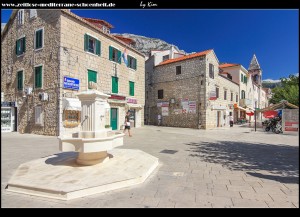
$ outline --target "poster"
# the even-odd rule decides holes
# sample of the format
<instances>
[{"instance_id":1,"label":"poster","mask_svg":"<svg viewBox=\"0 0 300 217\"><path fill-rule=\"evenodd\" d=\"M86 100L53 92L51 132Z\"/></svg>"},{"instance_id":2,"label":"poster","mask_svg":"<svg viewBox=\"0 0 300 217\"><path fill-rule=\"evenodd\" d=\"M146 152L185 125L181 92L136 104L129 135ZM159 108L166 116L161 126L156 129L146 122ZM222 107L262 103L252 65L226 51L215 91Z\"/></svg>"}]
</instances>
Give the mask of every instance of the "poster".
<instances>
[{"instance_id":1,"label":"poster","mask_svg":"<svg viewBox=\"0 0 300 217\"><path fill-rule=\"evenodd\" d=\"M211 90L209 94L209 100L216 100L217 99L216 90Z\"/></svg>"},{"instance_id":2,"label":"poster","mask_svg":"<svg viewBox=\"0 0 300 217\"><path fill-rule=\"evenodd\" d=\"M157 105L157 107L162 107L162 102L158 102Z\"/></svg>"},{"instance_id":3,"label":"poster","mask_svg":"<svg viewBox=\"0 0 300 217\"><path fill-rule=\"evenodd\" d=\"M168 107L162 107L162 116L168 116L169 114L169 112Z\"/></svg>"},{"instance_id":4,"label":"poster","mask_svg":"<svg viewBox=\"0 0 300 217\"><path fill-rule=\"evenodd\" d=\"M169 102L162 102L161 108L162 107L169 107Z\"/></svg>"},{"instance_id":5,"label":"poster","mask_svg":"<svg viewBox=\"0 0 300 217\"><path fill-rule=\"evenodd\" d=\"M173 114L178 115L178 114L182 114L182 109L174 109L173 112Z\"/></svg>"},{"instance_id":6,"label":"poster","mask_svg":"<svg viewBox=\"0 0 300 217\"><path fill-rule=\"evenodd\" d=\"M196 101L189 101L189 109L188 113L195 114L196 112Z\"/></svg>"},{"instance_id":7,"label":"poster","mask_svg":"<svg viewBox=\"0 0 300 217\"><path fill-rule=\"evenodd\" d=\"M184 113L184 114L189 112L189 101L186 99L181 101L182 109L182 113Z\"/></svg>"},{"instance_id":8,"label":"poster","mask_svg":"<svg viewBox=\"0 0 300 217\"><path fill-rule=\"evenodd\" d=\"M297 132L299 129L299 109L283 109L282 115L283 131L292 131Z\"/></svg>"}]
</instances>

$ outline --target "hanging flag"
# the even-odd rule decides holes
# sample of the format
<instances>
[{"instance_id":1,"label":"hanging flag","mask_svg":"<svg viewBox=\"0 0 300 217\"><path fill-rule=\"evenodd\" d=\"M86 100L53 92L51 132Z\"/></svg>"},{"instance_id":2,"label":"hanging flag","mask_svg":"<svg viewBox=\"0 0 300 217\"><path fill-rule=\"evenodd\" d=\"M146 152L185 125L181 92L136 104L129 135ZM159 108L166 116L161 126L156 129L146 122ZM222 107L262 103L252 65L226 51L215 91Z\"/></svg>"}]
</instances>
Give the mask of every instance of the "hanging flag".
<instances>
[{"instance_id":1,"label":"hanging flag","mask_svg":"<svg viewBox=\"0 0 300 217\"><path fill-rule=\"evenodd\" d=\"M127 48L125 48L123 53L122 56L123 60L126 65L127 66L128 66L127 53Z\"/></svg>"}]
</instances>

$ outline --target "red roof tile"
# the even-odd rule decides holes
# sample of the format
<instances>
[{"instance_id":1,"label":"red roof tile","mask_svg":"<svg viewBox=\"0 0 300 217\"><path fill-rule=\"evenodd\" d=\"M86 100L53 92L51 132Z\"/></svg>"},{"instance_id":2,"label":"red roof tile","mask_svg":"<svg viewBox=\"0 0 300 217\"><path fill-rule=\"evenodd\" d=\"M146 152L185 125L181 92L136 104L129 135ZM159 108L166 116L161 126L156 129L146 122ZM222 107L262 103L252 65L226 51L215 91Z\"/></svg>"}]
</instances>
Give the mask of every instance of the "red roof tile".
<instances>
[{"instance_id":1,"label":"red roof tile","mask_svg":"<svg viewBox=\"0 0 300 217\"><path fill-rule=\"evenodd\" d=\"M200 52L188 55L185 56L172 59L169 59L160 63L159 66L162 65L163 65L167 64L181 61L197 57L203 56L207 54L212 51L212 49L208 49L210 50L207 50Z\"/></svg>"},{"instance_id":2,"label":"red roof tile","mask_svg":"<svg viewBox=\"0 0 300 217\"><path fill-rule=\"evenodd\" d=\"M228 67L237 66L241 64L226 63L224 64L219 65L220 68L224 68Z\"/></svg>"},{"instance_id":3,"label":"red roof tile","mask_svg":"<svg viewBox=\"0 0 300 217\"><path fill-rule=\"evenodd\" d=\"M91 18L86 18L82 17L83 19L89 22L94 24L98 24L103 25L109 28L114 28L111 24L104 20L95 19Z\"/></svg>"}]
</instances>

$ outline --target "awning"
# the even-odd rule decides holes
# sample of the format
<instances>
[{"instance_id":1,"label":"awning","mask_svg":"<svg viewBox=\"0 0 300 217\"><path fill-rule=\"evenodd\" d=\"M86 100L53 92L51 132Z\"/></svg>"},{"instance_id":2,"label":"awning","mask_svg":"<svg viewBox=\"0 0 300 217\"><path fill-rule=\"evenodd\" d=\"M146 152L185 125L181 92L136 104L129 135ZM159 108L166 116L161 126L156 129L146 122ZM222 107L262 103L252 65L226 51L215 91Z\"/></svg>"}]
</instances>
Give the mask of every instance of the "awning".
<instances>
[{"instance_id":1,"label":"awning","mask_svg":"<svg viewBox=\"0 0 300 217\"><path fill-rule=\"evenodd\" d=\"M244 111L246 111L246 109L242 107L238 106L234 107L236 108Z\"/></svg>"},{"instance_id":2,"label":"awning","mask_svg":"<svg viewBox=\"0 0 300 217\"><path fill-rule=\"evenodd\" d=\"M277 116L278 116L278 112L273 110L269 110L264 112L263 111L263 116L266 118L273 118Z\"/></svg>"},{"instance_id":3,"label":"awning","mask_svg":"<svg viewBox=\"0 0 300 217\"><path fill-rule=\"evenodd\" d=\"M78 98L63 98L63 110L72 110L81 111L81 103Z\"/></svg>"},{"instance_id":4,"label":"awning","mask_svg":"<svg viewBox=\"0 0 300 217\"><path fill-rule=\"evenodd\" d=\"M127 106L130 108L142 109L144 107L140 104L137 104L127 103Z\"/></svg>"}]
</instances>

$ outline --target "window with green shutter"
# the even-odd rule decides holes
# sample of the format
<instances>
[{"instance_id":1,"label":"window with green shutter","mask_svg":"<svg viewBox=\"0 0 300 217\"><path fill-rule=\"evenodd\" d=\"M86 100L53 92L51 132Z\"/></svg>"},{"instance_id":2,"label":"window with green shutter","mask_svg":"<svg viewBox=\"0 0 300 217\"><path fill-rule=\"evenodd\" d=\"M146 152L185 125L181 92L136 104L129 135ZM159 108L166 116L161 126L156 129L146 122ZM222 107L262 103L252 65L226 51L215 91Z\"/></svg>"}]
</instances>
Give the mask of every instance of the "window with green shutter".
<instances>
[{"instance_id":1,"label":"window with green shutter","mask_svg":"<svg viewBox=\"0 0 300 217\"><path fill-rule=\"evenodd\" d=\"M23 71L18 71L17 74L17 89L19 90L23 90Z\"/></svg>"},{"instance_id":2,"label":"window with green shutter","mask_svg":"<svg viewBox=\"0 0 300 217\"><path fill-rule=\"evenodd\" d=\"M91 53L95 54L99 56L101 55L101 42L97 39L87 34L85 34L84 37L84 50Z\"/></svg>"},{"instance_id":3,"label":"window with green shutter","mask_svg":"<svg viewBox=\"0 0 300 217\"><path fill-rule=\"evenodd\" d=\"M42 66L37 66L39 67L35 67L35 79L34 77L35 81L35 86L33 87L37 88L41 88L42 86Z\"/></svg>"},{"instance_id":4,"label":"window with green shutter","mask_svg":"<svg viewBox=\"0 0 300 217\"><path fill-rule=\"evenodd\" d=\"M129 82L129 94L130 96L134 96L134 82L130 81Z\"/></svg>"},{"instance_id":5,"label":"window with green shutter","mask_svg":"<svg viewBox=\"0 0 300 217\"><path fill-rule=\"evenodd\" d=\"M120 51L117 49L111 46L109 46L109 60L116 62L120 64L121 64L121 51Z\"/></svg>"},{"instance_id":6,"label":"window with green shutter","mask_svg":"<svg viewBox=\"0 0 300 217\"><path fill-rule=\"evenodd\" d=\"M244 79L244 83L247 84L247 77L245 75Z\"/></svg>"},{"instance_id":7,"label":"window with green shutter","mask_svg":"<svg viewBox=\"0 0 300 217\"><path fill-rule=\"evenodd\" d=\"M35 49L38 49L43 47L43 29L38 29L40 30L36 30L35 35Z\"/></svg>"},{"instance_id":8,"label":"window with green shutter","mask_svg":"<svg viewBox=\"0 0 300 217\"><path fill-rule=\"evenodd\" d=\"M91 82L97 83L97 72L92 70L88 70L88 85L89 89L91 89L89 83L90 85L90 81Z\"/></svg>"},{"instance_id":9,"label":"window with green shutter","mask_svg":"<svg viewBox=\"0 0 300 217\"><path fill-rule=\"evenodd\" d=\"M16 55L20 55L24 53L25 53L26 47L25 37L21 38L16 41Z\"/></svg>"},{"instance_id":10,"label":"window with green shutter","mask_svg":"<svg viewBox=\"0 0 300 217\"><path fill-rule=\"evenodd\" d=\"M137 66L136 68L137 62L137 60L133 57L129 55L127 56L128 60L128 65L127 66L132 69L136 70Z\"/></svg>"},{"instance_id":11,"label":"window with green shutter","mask_svg":"<svg viewBox=\"0 0 300 217\"><path fill-rule=\"evenodd\" d=\"M118 77L116 77L112 76L112 93L118 93Z\"/></svg>"},{"instance_id":12,"label":"window with green shutter","mask_svg":"<svg viewBox=\"0 0 300 217\"><path fill-rule=\"evenodd\" d=\"M243 74L241 74L241 82L243 82Z\"/></svg>"}]
</instances>

